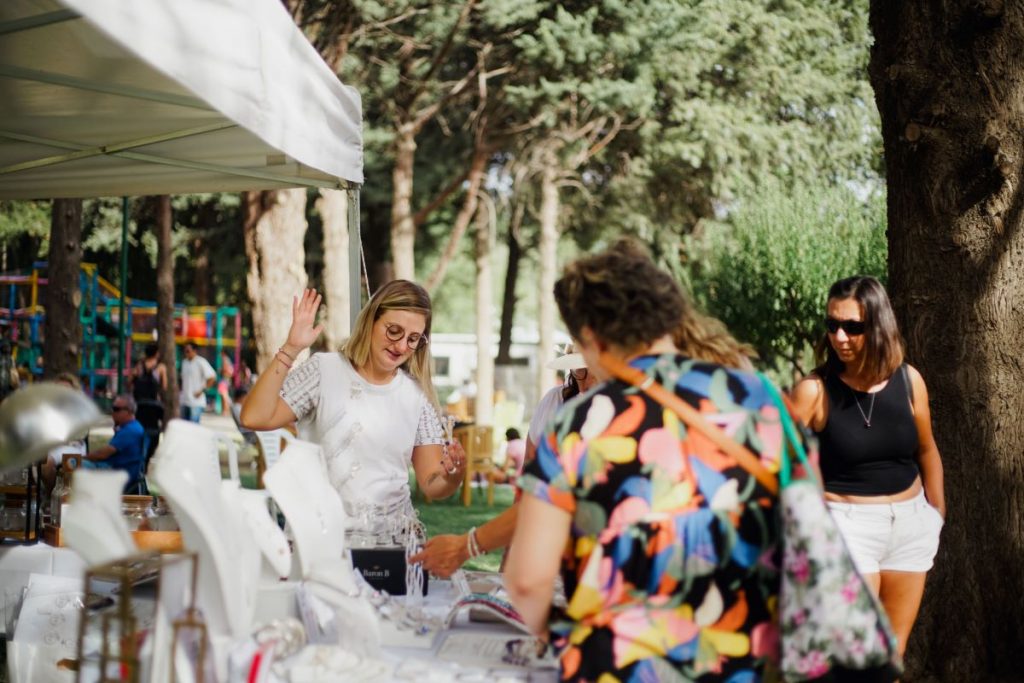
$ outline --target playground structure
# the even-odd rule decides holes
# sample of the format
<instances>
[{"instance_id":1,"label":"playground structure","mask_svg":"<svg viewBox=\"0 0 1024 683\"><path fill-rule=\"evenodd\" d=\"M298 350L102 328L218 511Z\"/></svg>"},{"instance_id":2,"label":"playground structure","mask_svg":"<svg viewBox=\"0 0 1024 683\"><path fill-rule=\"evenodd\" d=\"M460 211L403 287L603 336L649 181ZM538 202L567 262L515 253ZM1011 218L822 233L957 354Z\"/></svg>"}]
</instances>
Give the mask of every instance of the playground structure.
<instances>
[{"instance_id":1,"label":"playground structure","mask_svg":"<svg viewBox=\"0 0 1024 683\"><path fill-rule=\"evenodd\" d=\"M117 389L121 291L98 274L96 264L82 263L79 275L80 302L78 307L83 333L80 355L80 376L84 387L93 396L111 396ZM0 331L11 344L17 366L26 367L36 378L43 373L43 326L45 315L41 294L42 288L48 286L45 262L35 262L30 271L0 274L0 304ZM187 306L174 304L174 324L176 349L188 341L209 352L204 353L221 377L223 351L230 357L236 369L241 367L242 336L240 311L235 307ZM125 297L126 331L123 371L126 385L134 364L133 345L156 341L156 302ZM168 367L177 366L176 357Z\"/></svg>"}]
</instances>

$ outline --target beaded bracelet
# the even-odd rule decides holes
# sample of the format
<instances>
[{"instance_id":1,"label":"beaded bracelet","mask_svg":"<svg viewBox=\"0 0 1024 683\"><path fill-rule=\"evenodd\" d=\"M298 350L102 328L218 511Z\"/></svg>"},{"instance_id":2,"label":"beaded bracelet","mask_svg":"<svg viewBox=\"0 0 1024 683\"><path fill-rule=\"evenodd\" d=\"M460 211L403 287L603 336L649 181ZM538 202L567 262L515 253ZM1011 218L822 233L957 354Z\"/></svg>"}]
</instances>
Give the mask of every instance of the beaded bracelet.
<instances>
[{"instance_id":1,"label":"beaded bracelet","mask_svg":"<svg viewBox=\"0 0 1024 683\"><path fill-rule=\"evenodd\" d=\"M284 350L283 346L278 349L278 353L279 353L283 354L293 362L297 359L293 356Z\"/></svg>"},{"instance_id":2,"label":"beaded bracelet","mask_svg":"<svg viewBox=\"0 0 1024 683\"><path fill-rule=\"evenodd\" d=\"M287 355L280 351L273 357L283 364L286 368L290 370L292 368L292 364L281 357L283 355L287 357Z\"/></svg>"}]
</instances>

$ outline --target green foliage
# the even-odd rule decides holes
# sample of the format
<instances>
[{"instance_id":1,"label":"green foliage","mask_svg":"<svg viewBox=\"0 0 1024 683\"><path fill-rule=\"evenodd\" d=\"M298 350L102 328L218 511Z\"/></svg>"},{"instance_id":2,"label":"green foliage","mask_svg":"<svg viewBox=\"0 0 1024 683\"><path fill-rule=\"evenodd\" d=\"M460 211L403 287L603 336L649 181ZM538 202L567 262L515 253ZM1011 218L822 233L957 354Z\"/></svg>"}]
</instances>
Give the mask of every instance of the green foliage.
<instances>
[{"instance_id":1,"label":"green foliage","mask_svg":"<svg viewBox=\"0 0 1024 683\"><path fill-rule=\"evenodd\" d=\"M848 188L822 185L787 187L777 182L738 201L728 224L710 223L704 234L691 237L688 279L698 303L722 320L740 340L754 344L765 367L804 375L810 368L806 350L821 337L826 295L831 284L842 277L858 274L874 275L885 281L887 256L884 197L876 193L863 202Z\"/></svg>"}]
</instances>

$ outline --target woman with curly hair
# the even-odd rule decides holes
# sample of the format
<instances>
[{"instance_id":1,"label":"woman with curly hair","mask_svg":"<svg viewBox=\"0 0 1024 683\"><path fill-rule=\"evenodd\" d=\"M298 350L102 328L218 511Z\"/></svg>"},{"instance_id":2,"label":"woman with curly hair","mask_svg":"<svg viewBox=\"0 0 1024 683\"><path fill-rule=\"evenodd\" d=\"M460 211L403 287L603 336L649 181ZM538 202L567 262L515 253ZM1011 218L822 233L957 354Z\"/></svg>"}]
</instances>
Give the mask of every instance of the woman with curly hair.
<instances>
[{"instance_id":1,"label":"woman with curly hair","mask_svg":"<svg viewBox=\"0 0 1024 683\"><path fill-rule=\"evenodd\" d=\"M560 655L562 680L621 680L760 681L778 650L774 612L779 589L776 499L767 483L778 469L782 441L778 410L764 384L756 375L682 355L672 334L693 312L677 283L632 242L625 241L568 265L555 287L556 302L576 348L602 384L566 404L543 435L536 457L519 480L524 493L504 579L513 603L534 633L549 634ZM646 393L656 383L683 401L730 439L749 450L758 478L696 430L686 428L674 412ZM552 608L553 586L560 573L568 605ZM632 373L638 385L619 378Z\"/></svg>"}]
</instances>

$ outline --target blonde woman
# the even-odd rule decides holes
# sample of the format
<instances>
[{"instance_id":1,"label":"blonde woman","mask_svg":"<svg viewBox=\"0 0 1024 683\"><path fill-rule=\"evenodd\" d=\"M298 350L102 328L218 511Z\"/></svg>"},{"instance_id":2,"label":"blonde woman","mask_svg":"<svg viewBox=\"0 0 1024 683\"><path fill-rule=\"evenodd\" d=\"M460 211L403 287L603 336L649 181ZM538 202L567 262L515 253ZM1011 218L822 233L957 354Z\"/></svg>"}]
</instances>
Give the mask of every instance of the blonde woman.
<instances>
[{"instance_id":1,"label":"blonde woman","mask_svg":"<svg viewBox=\"0 0 1024 683\"><path fill-rule=\"evenodd\" d=\"M425 289L409 281L395 280L381 287L359 314L352 335L338 352L317 353L293 368L299 354L312 345L324 327L315 323L322 296L310 288L293 301L293 319L286 343L276 352L272 365L262 373L243 404L240 419L245 428L268 431L298 421L300 437L322 445L331 483L340 493L350 517L349 530L359 534L390 520L414 517L408 482L408 468L411 463L420 489L431 499L451 496L463 479L465 455L456 445L445 451L431 378L429 344L432 305Z\"/></svg>"}]
</instances>

